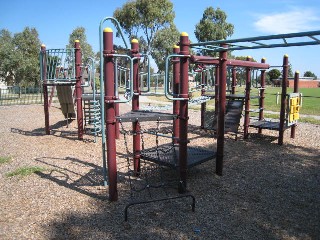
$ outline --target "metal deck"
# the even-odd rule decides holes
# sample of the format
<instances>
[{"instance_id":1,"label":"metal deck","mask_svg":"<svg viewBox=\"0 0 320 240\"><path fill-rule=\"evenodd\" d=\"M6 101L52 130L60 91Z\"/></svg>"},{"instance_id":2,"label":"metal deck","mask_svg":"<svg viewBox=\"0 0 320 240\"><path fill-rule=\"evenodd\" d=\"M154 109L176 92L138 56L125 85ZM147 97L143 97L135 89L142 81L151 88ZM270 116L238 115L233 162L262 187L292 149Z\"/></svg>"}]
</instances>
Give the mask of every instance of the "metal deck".
<instances>
[{"instance_id":1,"label":"metal deck","mask_svg":"<svg viewBox=\"0 0 320 240\"><path fill-rule=\"evenodd\" d=\"M179 145L165 144L154 148L146 149L141 152L141 158L161 165L173 168L179 168L179 161L178 163L179 156ZM216 158L216 152L207 149L189 146L188 145L187 152L187 167L190 168L207 161Z\"/></svg>"},{"instance_id":2,"label":"metal deck","mask_svg":"<svg viewBox=\"0 0 320 240\"><path fill-rule=\"evenodd\" d=\"M140 110L136 111L132 111L121 115L116 117L117 120L123 122L134 122L141 121L139 122L146 121L157 121L172 120L177 118L177 115L171 114L169 113L157 112L143 111Z\"/></svg>"},{"instance_id":3,"label":"metal deck","mask_svg":"<svg viewBox=\"0 0 320 240\"><path fill-rule=\"evenodd\" d=\"M262 121L253 122L249 124L249 127L259 128L262 129L275 130L279 131L280 127L280 122L275 122L264 120L260 120ZM289 128L285 125L284 128L285 129Z\"/></svg>"}]
</instances>

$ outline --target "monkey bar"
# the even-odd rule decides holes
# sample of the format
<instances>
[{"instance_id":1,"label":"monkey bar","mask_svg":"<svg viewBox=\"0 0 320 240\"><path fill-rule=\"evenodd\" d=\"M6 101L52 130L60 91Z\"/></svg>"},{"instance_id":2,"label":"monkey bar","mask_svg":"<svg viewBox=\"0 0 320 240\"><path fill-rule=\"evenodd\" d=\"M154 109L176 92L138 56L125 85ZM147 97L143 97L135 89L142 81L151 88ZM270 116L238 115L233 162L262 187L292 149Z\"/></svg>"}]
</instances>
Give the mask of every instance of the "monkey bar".
<instances>
[{"instance_id":1,"label":"monkey bar","mask_svg":"<svg viewBox=\"0 0 320 240\"><path fill-rule=\"evenodd\" d=\"M312 31L293 33L272 35L244 38L224 40L209 41L205 42L195 43L190 44L190 47L198 48L203 50L207 50L215 52L231 51L240 50L247 50L267 48L291 47L295 46L320 45L320 30L316 31ZM227 44L228 48L221 47L220 44Z\"/></svg>"}]
</instances>

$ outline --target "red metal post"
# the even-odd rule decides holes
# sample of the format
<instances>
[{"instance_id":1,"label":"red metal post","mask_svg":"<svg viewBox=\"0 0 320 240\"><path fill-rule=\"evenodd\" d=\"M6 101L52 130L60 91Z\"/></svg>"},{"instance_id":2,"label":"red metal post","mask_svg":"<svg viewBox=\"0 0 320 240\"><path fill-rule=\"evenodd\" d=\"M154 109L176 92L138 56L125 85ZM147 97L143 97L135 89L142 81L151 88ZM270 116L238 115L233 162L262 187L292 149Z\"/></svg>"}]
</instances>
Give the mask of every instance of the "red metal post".
<instances>
[{"instance_id":1,"label":"red metal post","mask_svg":"<svg viewBox=\"0 0 320 240\"><path fill-rule=\"evenodd\" d=\"M250 118L249 120L250 106L250 99L251 81L251 69L252 68L248 67L246 69L246 80L245 97L245 109L244 126L244 139L247 139L249 134L248 132L249 128L249 124ZM247 59L247 61L251 61L251 57L248 56Z\"/></svg>"},{"instance_id":2,"label":"red metal post","mask_svg":"<svg viewBox=\"0 0 320 240\"><path fill-rule=\"evenodd\" d=\"M116 151L116 142L115 136L116 127L115 129L116 122L115 115L115 105L114 101L116 98L115 94L114 69L114 58L112 54L114 53L113 44L113 32L111 28L105 28L103 34L103 39L104 71L104 81L105 95L104 99L105 105L106 126L107 152L108 177L109 179L109 201L118 201L117 180L117 174Z\"/></svg>"},{"instance_id":3,"label":"red metal post","mask_svg":"<svg viewBox=\"0 0 320 240\"><path fill-rule=\"evenodd\" d=\"M132 57L136 57L139 59L135 59L133 63L133 78L132 82L133 86L133 90L134 94L132 100L132 111L140 110L139 109L139 96L140 92L139 75L139 62L140 58L139 49L139 43L137 39L132 39L131 44L131 49ZM132 124L133 132L136 134L133 134L133 154L134 170L137 175L140 171L141 144L141 141L140 126L138 122L133 122Z\"/></svg>"},{"instance_id":4,"label":"red metal post","mask_svg":"<svg viewBox=\"0 0 320 240\"><path fill-rule=\"evenodd\" d=\"M215 68L215 116L219 115L218 114L219 104L219 83L220 73L220 69L219 65L216 65Z\"/></svg>"},{"instance_id":5,"label":"red metal post","mask_svg":"<svg viewBox=\"0 0 320 240\"><path fill-rule=\"evenodd\" d=\"M42 65L42 77L43 83L42 81L43 87L44 105L45 123L45 131L47 135L50 135L49 116L49 106L48 95L47 76L47 71L46 52L46 47L43 43L41 46L41 51L42 59L41 57Z\"/></svg>"},{"instance_id":6,"label":"red metal post","mask_svg":"<svg viewBox=\"0 0 320 240\"><path fill-rule=\"evenodd\" d=\"M282 87L281 102L280 115L279 132L278 145L283 145L284 131L285 117L285 113L287 93L287 89L288 73L289 64L288 59L288 55L284 55L283 62L283 72Z\"/></svg>"},{"instance_id":7,"label":"red metal post","mask_svg":"<svg viewBox=\"0 0 320 240\"><path fill-rule=\"evenodd\" d=\"M259 107L259 121L263 120L264 116L264 109L265 91L265 79L266 71L267 70L263 69L261 71L261 77L260 82L261 86L260 90ZM267 59L263 58L261 59L261 63L265 63ZM258 133L262 134L262 130L260 127L258 130Z\"/></svg>"},{"instance_id":8,"label":"red metal post","mask_svg":"<svg viewBox=\"0 0 320 240\"><path fill-rule=\"evenodd\" d=\"M175 94L179 94L180 84L180 59L176 57L174 57L172 61L173 63L173 93ZM179 135L179 130L180 126L179 119L178 117L177 119L173 120L173 133L174 141L173 139L174 144L177 144L178 143ZM173 103L173 114L175 115L179 115L180 103L180 101L174 100ZM180 50L180 47L176 45L174 45L173 49L173 53L176 54L178 54Z\"/></svg>"},{"instance_id":9,"label":"red metal post","mask_svg":"<svg viewBox=\"0 0 320 240\"><path fill-rule=\"evenodd\" d=\"M205 92L206 77L206 73L205 69L206 69L204 66L201 76L201 96L205 95L206 90ZM206 102L202 103L201 104L201 128L204 129L204 124L206 108Z\"/></svg>"},{"instance_id":10,"label":"red metal post","mask_svg":"<svg viewBox=\"0 0 320 240\"><path fill-rule=\"evenodd\" d=\"M232 69L232 85L231 94L235 94L236 84L236 69L234 66Z\"/></svg>"},{"instance_id":11,"label":"red metal post","mask_svg":"<svg viewBox=\"0 0 320 240\"><path fill-rule=\"evenodd\" d=\"M78 139L81 140L83 139L83 121L82 102L82 97L81 78L81 53L80 44L79 40L75 40L75 45L74 43L75 51L75 63L76 83L75 87L76 93L77 113L78 133Z\"/></svg>"},{"instance_id":12,"label":"red metal post","mask_svg":"<svg viewBox=\"0 0 320 240\"><path fill-rule=\"evenodd\" d=\"M297 71L295 72L294 81L294 91L292 92L297 93L299 92L299 71ZM290 137L293 138L295 138L296 126L296 124L295 124L291 126L291 133Z\"/></svg>"},{"instance_id":13,"label":"red metal post","mask_svg":"<svg viewBox=\"0 0 320 240\"><path fill-rule=\"evenodd\" d=\"M189 57L180 58L180 91L179 98L184 98L187 100L180 100L180 111L179 116L180 124L180 128L179 137L180 135L179 144L179 170L180 180L179 189L179 193L183 193L186 192L187 185L186 181L187 175L187 157L188 157L187 153L188 131L188 93L189 89L188 82L188 77ZM189 46L190 44L188 35L186 32L182 32L180 36L180 55L189 55Z\"/></svg>"},{"instance_id":14,"label":"red metal post","mask_svg":"<svg viewBox=\"0 0 320 240\"><path fill-rule=\"evenodd\" d=\"M224 146L224 136L225 122L226 100L226 92L227 70L227 51L223 51L219 53L219 62L220 60L219 69L219 95L218 116L217 141L217 147L216 168L216 174L222 176L223 168ZM225 44L222 44L221 47L225 48L229 47Z\"/></svg>"}]
</instances>

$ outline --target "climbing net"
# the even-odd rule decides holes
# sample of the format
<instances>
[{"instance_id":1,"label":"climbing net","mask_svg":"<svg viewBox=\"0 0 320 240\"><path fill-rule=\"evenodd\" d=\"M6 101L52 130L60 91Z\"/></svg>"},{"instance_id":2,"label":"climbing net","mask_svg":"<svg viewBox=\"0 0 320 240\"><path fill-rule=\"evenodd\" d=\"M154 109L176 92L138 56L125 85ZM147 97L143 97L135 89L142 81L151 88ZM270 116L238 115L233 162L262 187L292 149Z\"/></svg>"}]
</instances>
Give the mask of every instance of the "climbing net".
<instances>
[{"instance_id":1,"label":"climbing net","mask_svg":"<svg viewBox=\"0 0 320 240\"><path fill-rule=\"evenodd\" d=\"M137 123L140 130L138 133L131 130L127 130L124 123L120 121L121 130L120 131L122 135L126 152L126 167L127 169L125 177L125 182L128 184L130 192L130 197L132 201L142 201L170 197L173 192L176 193L175 187L178 185L178 178L175 170L153 162L148 161L142 158L140 161L140 170L138 173L134 168L133 151L130 151L129 146L131 145L133 136L139 134L141 139L141 154L142 156L149 151L147 146L155 142L158 157L160 157L160 153L171 154L175 154L172 134L171 130L167 128L167 124L156 120L156 126L150 129L150 122L148 129L142 127L139 121ZM170 140L165 148L160 146L163 142L163 138L166 138Z\"/></svg>"}]
</instances>

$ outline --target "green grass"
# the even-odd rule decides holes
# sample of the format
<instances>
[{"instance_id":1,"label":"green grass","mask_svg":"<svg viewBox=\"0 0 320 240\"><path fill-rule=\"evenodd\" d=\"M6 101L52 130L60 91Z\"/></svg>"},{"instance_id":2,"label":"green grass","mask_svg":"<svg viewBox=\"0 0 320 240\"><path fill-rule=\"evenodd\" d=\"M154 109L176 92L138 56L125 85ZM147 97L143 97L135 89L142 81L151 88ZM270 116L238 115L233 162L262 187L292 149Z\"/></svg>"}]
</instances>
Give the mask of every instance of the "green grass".
<instances>
[{"instance_id":1,"label":"green grass","mask_svg":"<svg viewBox=\"0 0 320 240\"><path fill-rule=\"evenodd\" d=\"M46 171L46 169L41 167L35 166L31 166L33 167L21 167L13 171L6 174L7 177L22 176L20 177L28 176L34 173Z\"/></svg>"},{"instance_id":2,"label":"green grass","mask_svg":"<svg viewBox=\"0 0 320 240\"><path fill-rule=\"evenodd\" d=\"M318 103L320 99L320 88L301 88L299 91L303 94L302 106L300 112L301 114L310 115L320 115L320 104ZM278 105L277 103L276 98L278 91L281 95L281 88L268 86L265 90L265 110L269 111L280 112L280 95ZM149 99L158 101L166 103L170 101L164 96L148 96ZM251 108L256 108L258 107L253 105L258 105L258 99L252 99L250 102ZM253 87L251 91L251 96L257 96L259 90ZM237 93L242 94L244 93L244 87L237 87ZM197 97L201 94L198 92L193 93L193 97ZM293 92L293 88L288 88L287 93ZM197 110L197 107L193 106L191 107Z\"/></svg>"},{"instance_id":3,"label":"green grass","mask_svg":"<svg viewBox=\"0 0 320 240\"><path fill-rule=\"evenodd\" d=\"M0 164L4 164L10 162L12 158L10 157L5 156L7 157L1 157L0 155Z\"/></svg>"},{"instance_id":4,"label":"green grass","mask_svg":"<svg viewBox=\"0 0 320 240\"><path fill-rule=\"evenodd\" d=\"M303 96L302 101L302 106L300 112L301 114L310 115L320 115L320 104L318 103L320 99L320 88L302 88L298 91L303 94L301 95ZM281 88L277 87L267 87L265 90L265 110L280 112L280 95L279 98L279 103L277 106L276 100L276 96L278 92L281 94ZM258 94L258 89L253 88L252 91L251 96L259 95ZM258 99L252 99L250 103L252 106L258 104ZM293 89L292 88L288 88L286 93L292 93ZM244 91L245 90L240 88L238 89L239 93Z\"/></svg>"}]
</instances>

